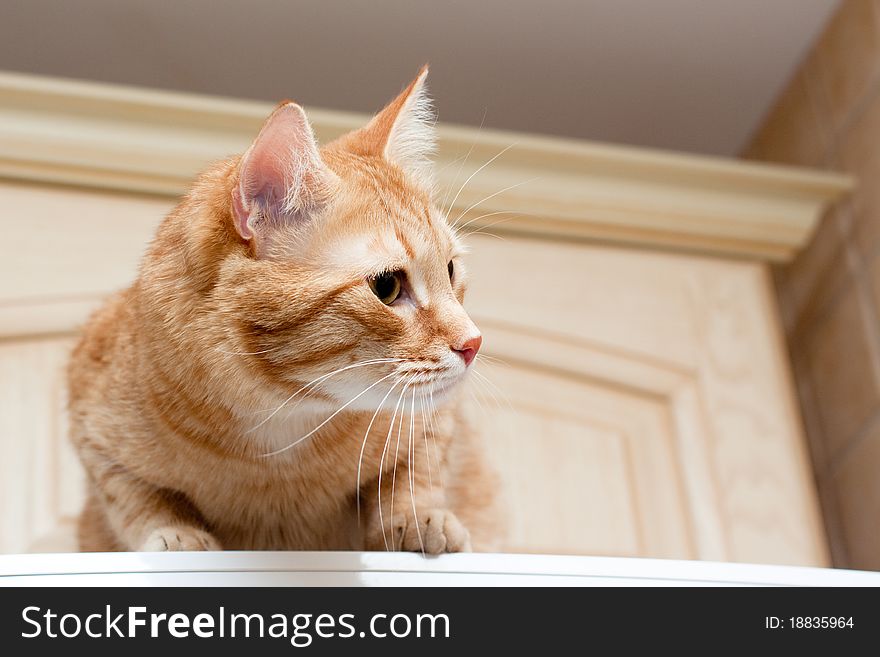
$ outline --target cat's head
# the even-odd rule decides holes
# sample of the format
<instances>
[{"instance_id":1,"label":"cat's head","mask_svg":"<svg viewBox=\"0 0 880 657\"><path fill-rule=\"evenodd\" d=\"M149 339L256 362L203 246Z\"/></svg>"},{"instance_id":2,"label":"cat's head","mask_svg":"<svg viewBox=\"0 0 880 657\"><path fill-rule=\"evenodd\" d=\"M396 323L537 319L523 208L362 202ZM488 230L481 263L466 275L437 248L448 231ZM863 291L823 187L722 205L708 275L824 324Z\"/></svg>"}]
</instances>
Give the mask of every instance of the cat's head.
<instances>
[{"instance_id":1,"label":"cat's head","mask_svg":"<svg viewBox=\"0 0 880 657\"><path fill-rule=\"evenodd\" d=\"M425 86L426 69L394 100L364 127L319 149L303 109L295 103L283 103L270 116L253 144L238 163L231 195L231 216L241 253L223 272L226 319L234 328L245 356L280 390L293 392L298 386L318 378L308 391L353 409L393 408L400 400L444 399L466 375L481 345L481 334L462 306L467 281L462 244L433 197L430 161L434 149L433 119Z\"/></svg>"}]
</instances>

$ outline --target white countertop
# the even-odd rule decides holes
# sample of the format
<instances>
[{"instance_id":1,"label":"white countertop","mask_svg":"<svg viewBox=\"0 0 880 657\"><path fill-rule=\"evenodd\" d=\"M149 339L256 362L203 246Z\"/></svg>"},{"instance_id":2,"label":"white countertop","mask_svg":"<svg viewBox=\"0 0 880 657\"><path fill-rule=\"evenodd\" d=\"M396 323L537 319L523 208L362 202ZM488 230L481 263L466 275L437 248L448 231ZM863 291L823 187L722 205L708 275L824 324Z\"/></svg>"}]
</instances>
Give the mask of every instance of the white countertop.
<instances>
[{"instance_id":1,"label":"white countertop","mask_svg":"<svg viewBox=\"0 0 880 657\"><path fill-rule=\"evenodd\" d=\"M880 586L880 573L818 568L626 558L501 554L459 554L428 557L410 553L352 552L215 552L207 553L99 553L0 555L0 586L164 586L532 586L536 585L591 586L737 586L746 585L803 586Z\"/></svg>"}]
</instances>

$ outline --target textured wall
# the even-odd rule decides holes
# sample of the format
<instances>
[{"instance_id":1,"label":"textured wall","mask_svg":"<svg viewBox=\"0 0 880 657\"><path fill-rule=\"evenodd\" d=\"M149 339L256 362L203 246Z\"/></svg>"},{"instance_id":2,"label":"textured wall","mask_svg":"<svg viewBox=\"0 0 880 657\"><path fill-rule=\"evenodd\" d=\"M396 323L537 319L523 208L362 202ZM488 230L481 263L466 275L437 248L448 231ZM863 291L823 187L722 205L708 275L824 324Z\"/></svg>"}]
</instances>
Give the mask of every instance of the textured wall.
<instances>
[{"instance_id":1,"label":"textured wall","mask_svg":"<svg viewBox=\"0 0 880 657\"><path fill-rule=\"evenodd\" d=\"M840 566L880 570L880 0L846 0L808 55L743 155L747 158L849 172L859 180L853 196L832 209L824 218L812 242L793 263L776 271L777 288L835 564Z\"/></svg>"}]
</instances>

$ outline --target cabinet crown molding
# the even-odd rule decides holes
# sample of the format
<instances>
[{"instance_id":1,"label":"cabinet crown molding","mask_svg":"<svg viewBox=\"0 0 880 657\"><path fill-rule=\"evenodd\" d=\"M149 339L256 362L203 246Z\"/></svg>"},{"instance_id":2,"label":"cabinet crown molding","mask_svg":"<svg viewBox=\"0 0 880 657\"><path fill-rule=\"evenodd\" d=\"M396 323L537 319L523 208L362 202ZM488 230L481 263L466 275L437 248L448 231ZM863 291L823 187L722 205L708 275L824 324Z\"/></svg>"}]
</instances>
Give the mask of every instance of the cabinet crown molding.
<instances>
[{"instance_id":1,"label":"cabinet crown molding","mask_svg":"<svg viewBox=\"0 0 880 657\"><path fill-rule=\"evenodd\" d=\"M807 242L826 208L853 188L852 179L839 174L523 134L440 125L437 169L441 192L457 198L449 216L471 221L472 228L553 238L625 243L644 247L685 250L771 261L789 261ZM179 196L206 163L246 149L273 104L0 72L0 177L15 180L70 185L167 196ZM366 115L310 108L309 116L321 142L330 140L366 122Z\"/></svg>"}]
</instances>

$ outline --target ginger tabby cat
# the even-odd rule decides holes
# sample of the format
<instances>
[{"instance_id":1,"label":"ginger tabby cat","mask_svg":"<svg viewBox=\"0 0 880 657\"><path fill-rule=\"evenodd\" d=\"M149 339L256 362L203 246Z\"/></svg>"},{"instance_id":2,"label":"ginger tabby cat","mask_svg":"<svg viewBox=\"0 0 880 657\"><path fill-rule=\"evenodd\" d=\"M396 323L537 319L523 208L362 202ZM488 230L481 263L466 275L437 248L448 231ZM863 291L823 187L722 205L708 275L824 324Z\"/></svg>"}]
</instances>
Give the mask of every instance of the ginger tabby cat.
<instances>
[{"instance_id":1,"label":"ginger tabby cat","mask_svg":"<svg viewBox=\"0 0 880 657\"><path fill-rule=\"evenodd\" d=\"M467 281L460 240L432 199L429 159L433 146L433 127L423 71L402 93L365 126L319 149L302 107L287 101L273 112L247 152L210 167L160 226L132 286L116 295L89 320L69 366L71 437L88 474L89 496L78 526L81 550L261 550L404 550L434 553L492 549L500 538L494 512L496 482L465 412L459 389L480 349L481 335L461 305Z\"/></svg>"}]
</instances>

